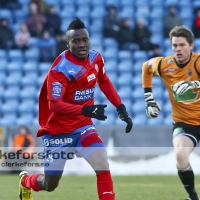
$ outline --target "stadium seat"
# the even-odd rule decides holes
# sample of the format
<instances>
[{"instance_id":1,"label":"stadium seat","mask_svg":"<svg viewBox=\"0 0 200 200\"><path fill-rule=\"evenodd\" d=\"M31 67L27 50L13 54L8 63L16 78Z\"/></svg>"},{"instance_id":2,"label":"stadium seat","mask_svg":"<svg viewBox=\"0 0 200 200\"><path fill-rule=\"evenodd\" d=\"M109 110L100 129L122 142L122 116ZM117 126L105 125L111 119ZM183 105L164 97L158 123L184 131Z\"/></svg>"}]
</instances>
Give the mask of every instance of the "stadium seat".
<instances>
[{"instance_id":1,"label":"stadium seat","mask_svg":"<svg viewBox=\"0 0 200 200\"><path fill-rule=\"evenodd\" d=\"M163 125L172 125L173 121L171 114L169 114L164 118L163 122Z\"/></svg>"},{"instance_id":2,"label":"stadium seat","mask_svg":"<svg viewBox=\"0 0 200 200\"><path fill-rule=\"evenodd\" d=\"M142 74L140 75L141 74L137 74L137 75L133 77L132 82L132 86L135 87L141 87L142 83Z\"/></svg>"},{"instance_id":3,"label":"stadium seat","mask_svg":"<svg viewBox=\"0 0 200 200\"><path fill-rule=\"evenodd\" d=\"M27 87L21 90L19 94L19 95L21 99L21 100L26 99L31 99L36 98L37 100L36 93L36 88L33 86L29 87Z\"/></svg>"},{"instance_id":4,"label":"stadium seat","mask_svg":"<svg viewBox=\"0 0 200 200\"><path fill-rule=\"evenodd\" d=\"M135 0L122 0L120 2L122 7L123 6L128 6L133 7L135 3Z\"/></svg>"},{"instance_id":5,"label":"stadium seat","mask_svg":"<svg viewBox=\"0 0 200 200\"><path fill-rule=\"evenodd\" d=\"M28 114L24 114L20 116L20 117L16 119L16 125L18 126L26 124L27 125L31 125L33 121L34 118L32 114L30 113Z\"/></svg>"},{"instance_id":6,"label":"stadium seat","mask_svg":"<svg viewBox=\"0 0 200 200\"><path fill-rule=\"evenodd\" d=\"M6 86L17 85L20 83L22 77L22 73L20 72L10 72L9 76L7 76L4 82Z\"/></svg>"},{"instance_id":7,"label":"stadium seat","mask_svg":"<svg viewBox=\"0 0 200 200\"><path fill-rule=\"evenodd\" d=\"M110 113L114 114L116 111L116 109L114 105L112 105L112 103L107 99L103 99L101 104L107 105L107 107L105 109L105 114L108 115L106 114Z\"/></svg>"},{"instance_id":8,"label":"stadium seat","mask_svg":"<svg viewBox=\"0 0 200 200\"><path fill-rule=\"evenodd\" d=\"M128 86L126 86L122 87L124 86L120 86L117 91L119 95L121 98L122 99L130 99L131 97L132 88Z\"/></svg>"},{"instance_id":9,"label":"stadium seat","mask_svg":"<svg viewBox=\"0 0 200 200\"><path fill-rule=\"evenodd\" d=\"M23 62L23 55L21 50L9 50L8 53L8 58L10 62L17 62L15 61L19 62L19 61Z\"/></svg>"},{"instance_id":10,"label":"stadium seat","mask_svg":"<svg viewBox=\"0 0 200 200\"><path fill-rule=\"evenodd\" d=\"M137 99L139 99L143 101L144 101L144 91L142 87L135 87L137 88L133 89L132 94L131 93L132 99L133 101Z\"/></svg>"},{"instance_id":11,"label":"stadium seat","mask_svg":"<svg viewBox=\"0 0 200 200\"><path fill-rule=\"evenodd\" d=\"M26 61L33 61L38 62L39 60L39 49L37 48L31 48L33 49L29 49L25 51L24 56Z\"/></svg>"},{"instance_id":12,"label":"stadium seat","mask_svg":"<svg viewBox=\"0 0 200 200\"><path fill-rule=\"evenodd\" d=\"M147 118L146 113L139 113L135 114L135 115L132 119L132 121L134 126L141 125L145 125L147 120Z\"/></svg>"},{"instance_id":13,"label":"stadium seat","mask_svg":"<svg viewBox=\"0 0 200 200\"><path fill-rule=\"evenodd\" d=\"M29 112L27 113L33 112L33 110L35 103L33 99L28 99L30 100L22 100L22 101L18 106L18 111L20 114L22 113L26 113Z\"/></svg>"},{"instance_id":14,"label":"stadium seat","mask_svg":"<svg viewBox=\"0 0 200 200\"><path fill-rule=\"evenodd\" d=\"M147 53L144 51L138 50L134 52L133 53L133 57L134 61L141 61L145 62L147 59Z\"/></svg>"},{"instance_id":15,"label":"stadium seat","mask_svg":"<svg viewBox=\"0 0 200 200\"><path fill-rule=\"evenodd\" d=\"M37 72L38 70L38 63L33 61L27 61L29 62L25 62L22 66L22 69L25 73L30 72Z\"/></svg>"},{"instance_id":16,"label":"stadium seat","mask_svg":"<svg viewBox=\"0 0 200 200\"><path fill-rule=\"evenodd\" d=\"M170 46L169 48L167 48L164 52L164 56L170 56L174 54Z\"/></svg>"},{"instance_id":17,"label":"stadium seat","mask_svg":"<svg viewBox=\"0 0 200 200\"><path fill-rule=\"evenodd\" d=\"M142 99L144 100L135 100L131 107L132 115L133 113L136 117L138 113L146 113L146 106L144 98Z\"/></svg>"},{"instance_id":18,"label":"stadium seat","mask_svg":"<svg viewBox=\"0 0 200 200\"><path fill-rule=\"evenodd\" d=\"M165 115L166 115L170 113L171 113L172 109L172 107L170 101L169 100L167 101L165 102L167 103L163 104L163 108L162 109Z\"/></svg>"},{"instance_id":19,"label":"stadium seat","mask_svg":"<svg viewBox=\"0 0 200 200\"><path fill-rule=\"evenodd\" d=\"M0 12L0 18L4 18L8 19L10 27L13 23L12 14L12 12L8 9L1 9Z\"/></svg>"},{"instance_id":20,"label":"stadium seat","mask_svg":"<svg viewBox=\"0 0 200 200\"><path fill-rule=\"evenodd\" d=\"M134 18L135 16L135 12L134 7L126 6L122 7L122 8L120 12L120 16L124 18L128 18L126 17L130 18Z\"/></svg>"},{"instance_id":21,"label":"stadium seat","mask_svg":"<svg viewBox=\"0 0 200 200\"><path fill-rule=\"evenodd\" d=\"M136 18L140 18L141 17L145 18L149 18L149 15L150 13L148 4L144 5L140 5L136 6L136 13L135 14Z\"/></svg>"},{"instance_id":22,"label":"stadium seat","mask_svg":"<svg viewBox=\"0 0 200 200\"><path fill-rule=\"evenodd\" d=\"M6 60L7 60L7 51L2 49L0 49L0 59L3 60L1 59Z\"/></svg>"},{"instance_id":23,"label":"stadium seat","mask_svg":"<svg viewBox=\"0 0 200 200\"><path fill-rule=\"evenodd\" d=\"M94 23L96 21L93 19L98 18L102 20L106 13L105 8L104 6L99 5L95 7L94 6L90 14L90 18L91 18ZM94 2L93 0L92 2Z\"/></svg>"},{"instance_id":24,"label":"stadium seat","mask_svg":"<svg viewBox=\"0 0 200 200\"><path fill-rule=\"evenodd\" d=\"M39 63L39 64L38 68L39 72L43 74L43 73L47 73L51 67L52 63L48 62L42 62L44 63Z\"/></svg>"},{"instance_id":25,"label":"stadium seat","mask_svg":"<svg viewBox=\"0 0 200 200\"><path fill-rule=\"evenodd\" d=\"M0 58L1 62L0 67L0 73L6 72L8 63L7 60L2 60L4 59Z\"/></svg>"},{"instance_id":26,"label":"stadium seat","mask_svg":"<svg viewBox=\"0 0 200 200\"><path fill-rule=\"evenodd\" d=\"M120 61L129 60L131 61L132 59L131 52L127 50L120 50L118 53L118 57Z\"/></svg>"},{"instance_id":27,"label":"stadium seat","mask_svg":"<svg viewBox=\"0 0 200 200\"><path fill-rule=\"evenodd\" d=\"M89 27L91 32L101 32L103 29L103 23L101 19L99 20L93 21L91 25L90 23L90 27Z\"/></svg>"},{"instance_id":28,"label":"stadium seat","mask_svg":"<svg viewBox=\"0 0 200 200\"><path fill-rule=\"evenodd\" d=\"M118 48L118 44L116 40L113 38L104 38L103 43L104 41L104 46L105 48L109 47L109 48L113 47L114 48Z\"/></svg>"},{"instance_id":29,"label":"stadium seat","mask_svg":"<svg viewBox=\"0 0 200 200\"><path fill-rule=\"evenodd\" d=\"M14 118L14 115L6 115L6 117L4 117L0 118L0 126L5 127L10 126L14 126L17 118L16 115Z\"/></svg>"},{"instance_id":30,"label":"stadium seat","mask_svg":"<svg viewBox=\"0 0 200 200\"><path fill-rule=\"evenodd\" d=\"M123 73L119 75L121 76L118 76L117 80L117 84L120 88L120 86L131 87L132 78L133 78L132 74L129 72L124 73L126 72Z\"/></svg>"},{"instance_id":31,"label":"stadium seat","mask_svg":"<svg viewBox=\"0 0 200 200\"><path fill-rule=\"evenodd\" d=\"M11 86L6 89L3 94L3 96L4 100L13 99L13 98L16 99L19 97L20 90L18 85L17 87L15 84L15 86Z\"/></svg>"},{"instance_id":32,"label":"stadium seat","mask_svg":"<svg viewBox=\"0 0 200 200\"><path fill-rule=\"evenodd\" d=\"M38 44L39 42L37 37L31 37L29 43L30 47L33 48L37 48L38 46Z\"/></svg>"},{"instance_id":33,"label":"stadium seat","mask_svg":"<svg viewBox=\"0 0 200 200\"><path fill-rule=\"evenodd\" d=\"M154 7L155 6L163 6L163 2L159 0L152 0L149 2L150 6Z\"/></svg>"},{"instance_id":34,"label":"stadium seat","mask_svg":"<svg viewBox=\"0 0 200 200\"><path fill-rule=\"evenodd\" d=\"M156 118L148 118L147 123L149 125L154 125L152 126L159 125L163 125L163 121L164 119L162 114L160 113L158 117Z\"/></svg>"},{"instance_id":35,"label":"stadium seat","mask_svg":"<svg viewBox=\"0 0 200 200\"><path fill-rule=\"evenodd\" d=\"M109 47L111 48L107 48L103 53L103 56L106 62L107 60L108 59L116 59L117 61L118 55L117 57L118 51L115 47Z\"/></svg>"},{"instance_id":36,"label":"stadium seat","mask_svg":"<svg viewBox=\"0 0 200 200\"><path fill-rule=\"evenodd\" d=\"M6 71L1 71L0 69L0 89L1 87L5 82L6 77L7 75L6 76ZM1 95L1 94L0 93L0 95Z\"/></svg>"},{"instance_id":37,"label":"stadium seat","mask_svg":"<svg viewBox=\"0 0 200 200\"><path fill-rule=\"evenodd\" d=\"M157 86L163 87L163 83L161 77L154 75L156 76L153 76L152 84L154 86L152 87Z\"/></svg>"},{"instance_id":38,"label":"stadium seat","mask_svg":"<svg viewBox=\"0 0 200 200\"><path fill-rule=\"evenodd\" d=\"M76 4L79 6L91 5L90 4L90 0L76 0Z\"/></svg>"},{"instance_id":39,"label":"stadium seat","mask_svg":"<svg viewBox=\"0 0 200 200\"><path fill-rule=\"evenodd\" d=\"M115 71L110 71L112 72L108 71L108 73L106 70L107 75L113 84L115 85L117 81L118 75L117 77L117 72Z\"/></svg>"},{"instance_id":40,"label":"stadium seat","mask_svg":"<svg viewBox=\"0 0 200 200\"><path fill-rule=\"evenodd\" d=\"M7 70L6 68L7 72L11 73L14 72L21 72L22 71L22 67L23 63L22 62L18 62L12 61L14 62L9 62L7 65Z\"/></svg>"},{"instance_id":41,"label":"stadium seat","mask_svg":"<svg viewBox=\"0 0 200 200\"><path fill-rule=\"evenodd\" d=\"M108 59L106 56L106 58L105 67L104 65L106 73L112 72L116 72L117 70L117 63L115 59L107 60Z\"/></svg>"},{"instance_id":42,"label":"stadium seat","mask_svg":"<svg viewBox=\"0 0 200 200\"><path fill-rule=\"evenodd\" d=\"M19 104L17 99L10 99L8 100L4 103L1 105L1 111L3 114L8 113L15 113L17 111L18 105Z\"/></svg>"},{"instance_id":43,"label":"stadium seat","mask_svg":"<svg viewBox=\"0 0 200 200\"><path fill-rule=\"evenodd\" d=\"M166 0L165 3L166 8L167 7L172 5L176 5L174 6L178 5L178 0Z\"/></svg>"},{"instance_id":44,"label":"stadium seat","mask_svg":"<svg viewBox=\"0 0 200 200\"><path fill-rule=\"evenodd\" d=\"M28 74L22 77L22 78L20 82L20 83L22 87L27 86L25 87L30 86L35 86L36 82L37 78L36 80L37 76L36 78L31 75L31 74L32 73Z\"/></svg>"},{"instance_id":45,"label":"stadium seat","mask_svg":"<svg viewBox=\"0 0 200 200\"><path fill-rule=\"evenodd\" d=\"M66 23L68 23L69 26L69 23L67 22L70 22L75 16L76 11L75 13L75 7L72 5L69 6L69 5L66 6L64 6L64 7L60 12L59 14L61 18L65 20L63 20L62 19L62 23L65 23L65 21L67 19L65 18L70 18Z\"/></svg>"},{"instance_id":46,"label":"stadium seat","mask_svg":"<svg viewBox=\"0 0 200 200\"><path fill-rule=\"evenodd\" d=\"M127 59L123 59L125 60L121 62L118 64L118 69L117 69L119 73L119 74L123 74L125 71L125 73L128 72L131 74L133 70L132 71L133 66L133 62L132 64L131 60Z\"/></svg>"},{"instance_id":47,"label":"stadium seat","mask_svg":"<svg viewBox=\"0 0 200 200\"><path fill-rule=\"evenodd\" d=\"M133 72L138 73L141 75L143 63L146 61L144 61L140 60L142 61L137 61L134 63L132 68Z\"/></svg>"}]
</instances>

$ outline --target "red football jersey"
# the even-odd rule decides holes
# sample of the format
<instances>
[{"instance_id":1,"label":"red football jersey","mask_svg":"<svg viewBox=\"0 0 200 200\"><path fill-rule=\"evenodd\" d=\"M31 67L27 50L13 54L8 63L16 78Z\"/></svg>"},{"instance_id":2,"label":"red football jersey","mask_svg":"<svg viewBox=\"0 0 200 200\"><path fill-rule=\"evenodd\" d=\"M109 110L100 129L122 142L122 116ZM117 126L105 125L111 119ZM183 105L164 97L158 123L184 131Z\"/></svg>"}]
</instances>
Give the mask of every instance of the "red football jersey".
<instances>
[{"instance_id":1,"label":"red football jersey","mask_svg":"<svg viewBox=\"0 0 200 200\"><path fill-rule=\"evenodd\" d=\"M57 57L49 71L44 81L43 85L41 89L39 100L39 122L41 127L37 134L38 137L48 133L52 135L64 133L69 133L83 126L93 123L90 117L86 117L81 114L75 114L51 112L49 109L48 102L49 100L65 102L74 105L81 105L81 106L94 104L94 92L96 83L99 82L106 81L108 78L105 72L104 67L104 61L101 55L97 52L90 49L88 58L84 60L79 59L74 57L68 49L62 53Z\"/></svg>"}]
</instances>

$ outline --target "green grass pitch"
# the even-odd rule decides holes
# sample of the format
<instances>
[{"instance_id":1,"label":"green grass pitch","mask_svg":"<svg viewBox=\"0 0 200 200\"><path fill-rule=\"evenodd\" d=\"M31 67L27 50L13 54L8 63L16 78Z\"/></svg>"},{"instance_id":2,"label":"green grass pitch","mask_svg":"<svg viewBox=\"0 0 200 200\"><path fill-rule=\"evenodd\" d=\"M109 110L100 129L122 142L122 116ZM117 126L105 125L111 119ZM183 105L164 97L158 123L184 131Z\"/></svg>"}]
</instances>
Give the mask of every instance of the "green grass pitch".
<instances>
[{"instance_id":1,"label":"green grass pitch","mask_svg":"<svg viewBox=\"0 0 200 200\"><path fill-rule=\"evenodd\" d=\"M182 200L187 197L187 195L180 182L177 176L136 176L113 176L114 185L115 185L116 200ZM96 176L63 176L57 189L53 192L48 193L44 191L38 192L33 192L34 200L94 200L98 200L96 190ZM0 200L18 200L18 175L0 175ZM196 176L196 188L200 195L200 176Z\"/></svg>"}]
</instances>

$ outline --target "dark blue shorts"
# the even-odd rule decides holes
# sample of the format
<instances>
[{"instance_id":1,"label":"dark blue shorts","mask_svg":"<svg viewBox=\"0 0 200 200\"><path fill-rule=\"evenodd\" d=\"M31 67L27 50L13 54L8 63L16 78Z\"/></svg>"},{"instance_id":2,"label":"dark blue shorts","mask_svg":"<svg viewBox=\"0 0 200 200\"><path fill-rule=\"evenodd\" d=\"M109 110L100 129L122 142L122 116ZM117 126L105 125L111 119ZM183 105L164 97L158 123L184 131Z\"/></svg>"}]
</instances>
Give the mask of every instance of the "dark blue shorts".
<instances>
[{"instance_id":1,"label":"dark blue shorts","mask_svg":"<svg viewBox=\"0 0 200 200\"><path fill-rule=\"evenodd\" d=\"M87 159L90 155L92 153L98 150L102 150L106 151L106 149L103 142L99 136L96 129L94 125L87 125L76 130L69 134L60 134L53 136L47 134L42 137L44 150L44 161L45 165L44 170L47 173L51 175L58 175L63 173L64 165L65 167L66 160L75 158L74 157L74 153L75 154L79 157L84 157L82 158Z\"/></svg>"}]
</instances>

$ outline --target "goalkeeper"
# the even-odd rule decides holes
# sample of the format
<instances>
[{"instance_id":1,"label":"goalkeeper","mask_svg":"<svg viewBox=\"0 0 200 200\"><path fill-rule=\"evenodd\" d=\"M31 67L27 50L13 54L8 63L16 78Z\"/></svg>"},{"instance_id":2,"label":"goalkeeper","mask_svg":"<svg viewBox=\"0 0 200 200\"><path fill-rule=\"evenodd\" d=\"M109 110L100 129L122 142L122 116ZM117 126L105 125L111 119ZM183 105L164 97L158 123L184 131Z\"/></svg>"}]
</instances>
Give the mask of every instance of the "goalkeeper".
<instances>
[{"instance_id":1,"label":"goalkeeper","mask_svg":"<svg viewBox=\"0 0 200 200\"><path fill-rule=\"evenodd\" d=\"M152 91L152 81L153 75L159 75L162 79L168 91L170 100L172 107L173 129L173 144L176 156L178 175L189 196L187 200L199 200L194 184L194 174L189 161L189 156L198 143L200 138L200 54L192 52L194 46L193 42L194 38L193 34L190 29L184 26L176 26L170 31L169 35L173 52L174 52L174 56L160 57L152 58L143 64L142 79L142 83L144 90L144 95L146 103L146 112L148 117L152 118L156 118L161 110L160 106L154 99Z\"/></svg>"}]
</instances>

